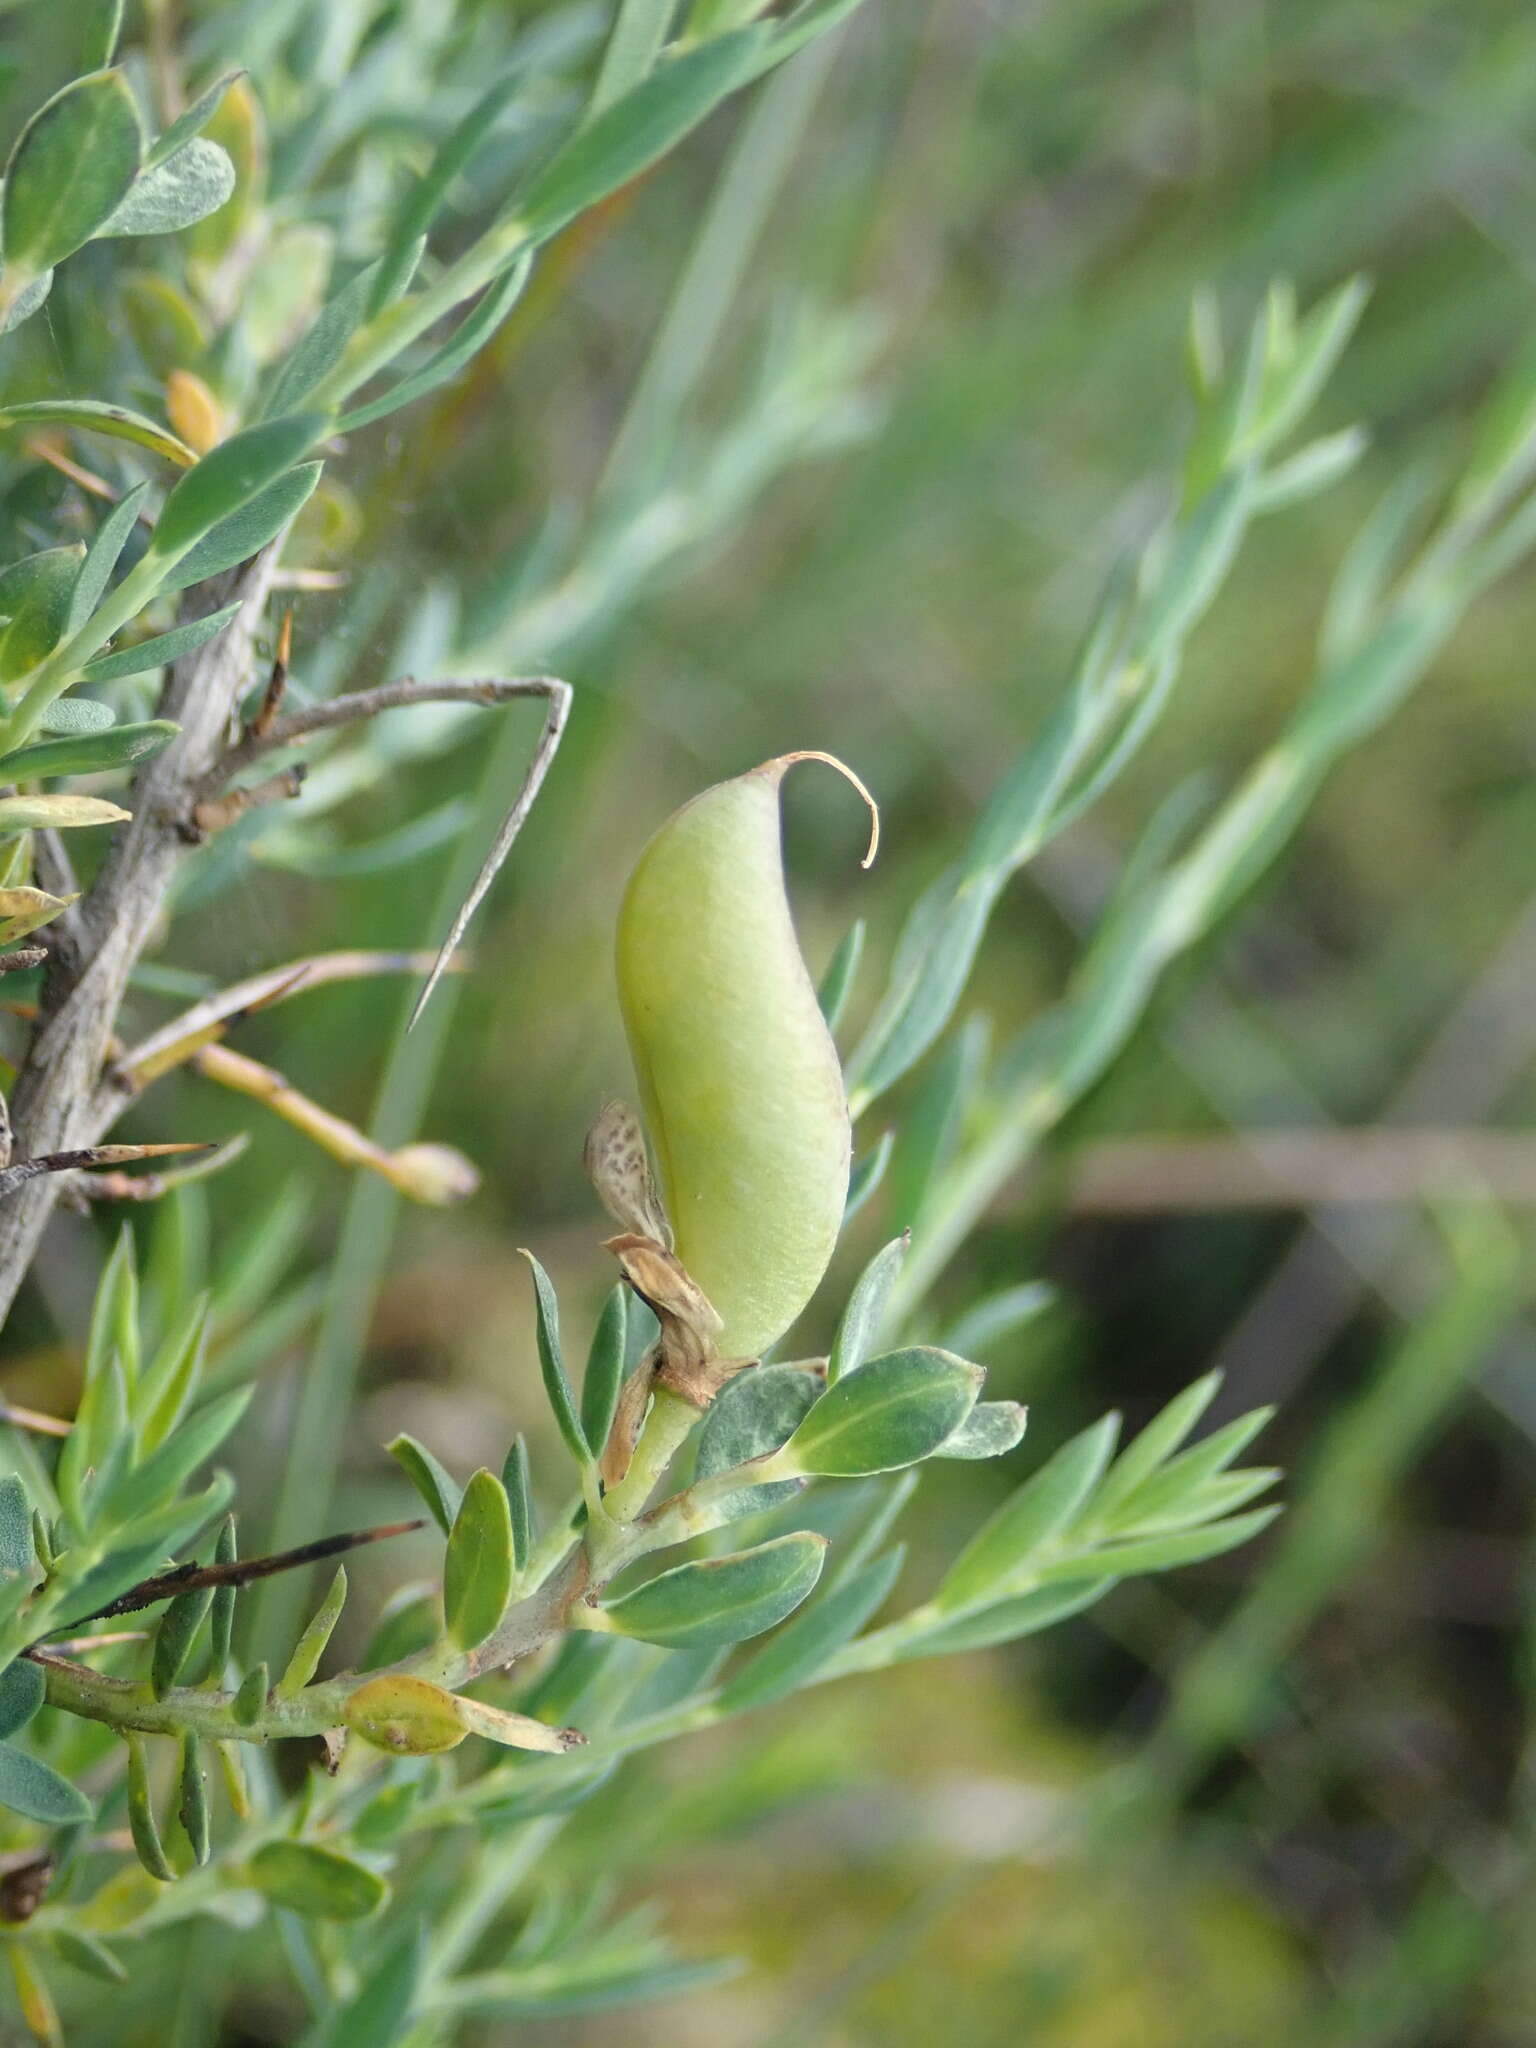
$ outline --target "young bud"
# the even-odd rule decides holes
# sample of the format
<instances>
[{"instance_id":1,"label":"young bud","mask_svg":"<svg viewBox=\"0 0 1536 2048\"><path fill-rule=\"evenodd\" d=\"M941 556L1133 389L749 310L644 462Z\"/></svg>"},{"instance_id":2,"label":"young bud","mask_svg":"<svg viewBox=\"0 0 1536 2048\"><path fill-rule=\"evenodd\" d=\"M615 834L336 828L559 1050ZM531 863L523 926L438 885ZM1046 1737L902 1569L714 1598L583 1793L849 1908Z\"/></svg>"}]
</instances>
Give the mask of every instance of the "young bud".
<instances>
[{"instance_id":1,"label":"young bud","mask_svg":"<svg viewBox=\"0 0 1536 2048\"><path fill-rule=\"evenodd\" d=\"M443 1206L459 1202L474 1194L480 1185L480 1174L464 1154L447 1145L424 1142L405 1146L391 1155L390 1178L401 1192L422 1203Z\"/></svg>"}]
</instances>

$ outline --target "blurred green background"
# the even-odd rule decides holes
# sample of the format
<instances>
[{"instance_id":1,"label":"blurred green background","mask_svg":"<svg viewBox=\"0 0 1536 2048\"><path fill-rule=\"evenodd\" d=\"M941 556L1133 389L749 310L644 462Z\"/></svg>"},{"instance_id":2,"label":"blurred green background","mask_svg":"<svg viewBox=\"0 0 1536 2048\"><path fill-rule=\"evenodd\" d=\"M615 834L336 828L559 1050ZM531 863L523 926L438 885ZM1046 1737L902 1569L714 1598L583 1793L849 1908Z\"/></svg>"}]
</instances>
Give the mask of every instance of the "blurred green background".
<instances>
[{"instance_id":1,"label":"blurred green background","mask_svg":"<svg viewBox=\"0 0 1536 2048\"><path fill-rule=\"evenodd\" d=\"M579 1149L599 1100L629 1085L607 954L617 891L644 836L692 789L794 746L841 753L881 797L886 851L865 878L857 811L830 781L791 791L789 849L804 942L817 966L859 914L881 959L914 892L950 859L980 800L1044 718L1111 563L1150 530L1190 420L1181 362L1190 294L1210 286L1235 327L1281 271L1309 298L1363 268L1375 294L1319 424L1370 423L1365 461L1324 498L1264 522L1205 629L1172 712L1129 776L1004 900L970 1004L1014 1029L1059 989L1082 931L1159 801L1191 777L1221 787L1260 750L1306 682L1328 577L1381 488L1416 463L1454 458L1491 377L1536 330L1536 14L1511 0L1034 0L1016 7L873 0L792 76L723 205L756 233L735 292L694 253L723 316L713 332L685 299L653 380L700 351L687 428L701 448L738 418L764 361L837 311L837 390L818 372L767 473L572 635L535 606L517 657L532 670L555 644L577 702L556 770L473 936L477 965L439 1012L450 1039L421 1128L472 1153L486 1186L464 1210L398 1215L372 1191L352 1219L382 1268L376 1297L361 1263L323 1296L350 1191L290 1130L186 1078L159 1091L132 1134L256 1137L205 1205L213 1242L292 1213L296 1280L257 1275L251 1308L286 1315L241 1484L276 1510L299 1390L359 1336L359 1408L336 1416L335 1527L406 1508L406 1484L378 1446L407 1427L464 1470L519 1427L545 1436L521 1243L537 1248L578 1321L610 1283ZM1294 1619L1252 1651L1252 1688L1168 1748L1168 1707L1238 1666L1228 1617L1271 1566L1262 1548L1117 1592L1087 1616L1015 1648L851 1682L635 1765L558 1850L580 1882L585 1829L665 1901L685 1948L745 1955L748 1974L685 2005L483 2034L493 2042L1207 2048L1254 2042L1502 2048L1536 2040L1532 1963L1530 1514L1536 1350L1518 1327L1440 1387L1426 1439L1388 1456L1395 1397L1380 1375L1427 1297L1428 1237L1413 1183L1372 1207L1217 1209L1175 1191L1145 1214L1086 1213L1073 1176L1104 1141L1301 1124L1528 1127L1536 1046L1535 584L1527 570L1487 596L1410 706L1333 779L1290 855L1227 937L1178 969L1126 1057L1064 1129L1046 1170L999 1205L944 1283L933 1331L983 1290L1043 1277L1054 1304L989 1356L996 1391L1031 1403L1031 1459L1114 1403L1135 1423L1211 1362L1229 1370L1221 1412L1278 1401L1263 1449L1324 1526L1364 1504L1369 1524L1293 1591ZM540 536L583 518L749 106L730 113L553 257L490 357L342 465L374 586L296 597L295 674L373 682L413 665L454 585L511 604ZM377 875L246 862L228 890L179 925L171 960L223 981L329 946L434 943L447 848ZM320 991L244 1026L237 1042L330 1106L366 1121L401 1013L395 986ZM59 1400L108 1225L58 1224L8 1346L15 1397ZM364 843L474 783L491 751L479 729L411 782L381 781L340 812L338 842ZM944 1556L1008 1475L961 1465L919 1497L918 1552ZM1116 1765L1161 1728L1161 1778L1081 1838ZM282 2005L251 1983L231 2042L284 2039ZM523 758L514 739L495 758L508 798ZM872 1211L856 1230L855 1265L888 1219ZM1360 1475L1385 1445L1379 1501Z\"/></svg>"}]
</instances>

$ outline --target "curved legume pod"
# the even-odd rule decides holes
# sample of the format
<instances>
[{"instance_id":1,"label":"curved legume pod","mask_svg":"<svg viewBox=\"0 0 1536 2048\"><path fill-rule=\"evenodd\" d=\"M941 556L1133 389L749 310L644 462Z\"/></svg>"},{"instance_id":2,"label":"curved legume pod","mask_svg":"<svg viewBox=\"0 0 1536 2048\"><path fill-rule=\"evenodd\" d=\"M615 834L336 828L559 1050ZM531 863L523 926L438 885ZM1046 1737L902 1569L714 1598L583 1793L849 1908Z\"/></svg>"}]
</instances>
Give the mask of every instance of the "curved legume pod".
<instances>
[{"instance_id":1,"label":"curved legume pod","mask_svg":"<svg viewBox=\"0 0 1536 2048\"><path fill-rule=\"evenodd\" d=\"M617 934L618 986L645 1116L681 1260L723 1320L717 1348L722 1357L759 1357L798 1317L828 1267L841 1224L848 1185L851 1129L840 1064L798 945L786 892L781 852L779 793L783 775L797 760L820 759L840 769L875 808L858 780L830 756L792 753L702 792L665 823L642 852L622 901Z\"/></svg>"}]
</instances>

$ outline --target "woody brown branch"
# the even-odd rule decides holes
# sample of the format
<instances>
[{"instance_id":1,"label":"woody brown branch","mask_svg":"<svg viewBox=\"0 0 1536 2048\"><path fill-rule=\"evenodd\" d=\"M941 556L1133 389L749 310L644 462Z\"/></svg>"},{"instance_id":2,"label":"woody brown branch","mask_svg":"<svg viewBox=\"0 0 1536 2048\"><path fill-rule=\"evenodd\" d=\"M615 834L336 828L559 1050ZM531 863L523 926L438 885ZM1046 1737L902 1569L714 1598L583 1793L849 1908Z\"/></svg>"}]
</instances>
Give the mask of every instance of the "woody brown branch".
<instances>
[{"instance_id":1,"label":"woody brown branch","mask_svg":"<svg viewBox=\"0 0 1536 2048\"><path fill-rule=\"evenodd\" d=\"M157 711L182 727L170 745L139 769L129 801L132 818L119 831L95 882L77 912L78 945L53 948L36 1027L10 1101L19 1152L37 1158L97 1143L124 1107L124 1093L101 1078L129 975L146 948L177 870L189 851L183 826L226 747L237 707L249 689L255 669L254 641L276 564L275 544L249 563L188 592L183 619L201 618L239 598L241 608L224 632L168 669ZM40 1176L0 1205L0 1319L7 1314L60 1192L56 1176Z\"/></svg>"}]
</instances>

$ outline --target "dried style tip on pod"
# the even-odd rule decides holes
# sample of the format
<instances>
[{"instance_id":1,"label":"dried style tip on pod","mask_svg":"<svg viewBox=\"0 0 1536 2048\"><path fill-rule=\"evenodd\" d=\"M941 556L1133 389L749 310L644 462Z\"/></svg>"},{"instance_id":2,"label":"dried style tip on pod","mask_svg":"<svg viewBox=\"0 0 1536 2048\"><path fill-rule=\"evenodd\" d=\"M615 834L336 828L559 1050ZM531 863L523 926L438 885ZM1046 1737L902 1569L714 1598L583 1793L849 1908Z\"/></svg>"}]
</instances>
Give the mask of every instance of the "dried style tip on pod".
<instances>
[{"instance_id":1,"label":"dried style tip on pod","mask_svg":"<svg viewBox=\"0 0 1536 2048\"><path fill-rule=\"evenodd\" d=\"M780 785L787 768L802 760L822 760L842 772L869 804L874 823L865 866L875 855L879 815L861 781L830 755L796 752L702 792L661 827L640 856L621 907L617 938L618 987L648 1128L681 1263L721 1317L719 1356L757 1357L795 1321L827 1269L841 1225L849 1177L851 1127L839 1060L798 945L785 887L780 834Z\"/></svg>"}]
</instances>

